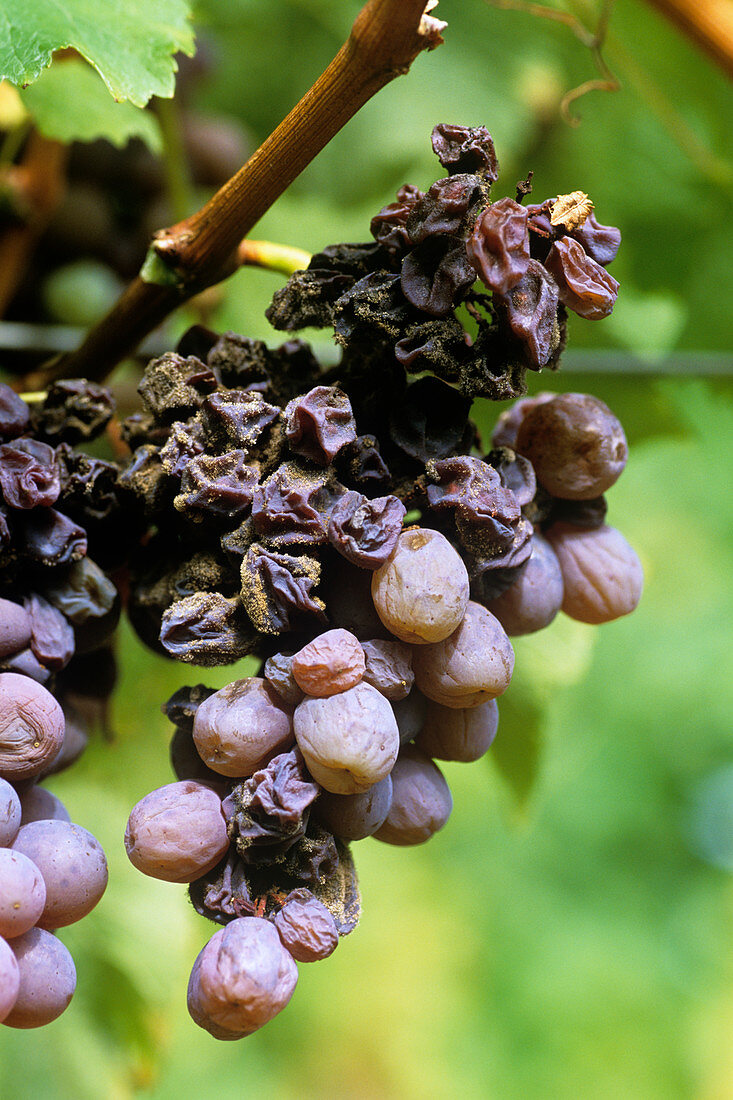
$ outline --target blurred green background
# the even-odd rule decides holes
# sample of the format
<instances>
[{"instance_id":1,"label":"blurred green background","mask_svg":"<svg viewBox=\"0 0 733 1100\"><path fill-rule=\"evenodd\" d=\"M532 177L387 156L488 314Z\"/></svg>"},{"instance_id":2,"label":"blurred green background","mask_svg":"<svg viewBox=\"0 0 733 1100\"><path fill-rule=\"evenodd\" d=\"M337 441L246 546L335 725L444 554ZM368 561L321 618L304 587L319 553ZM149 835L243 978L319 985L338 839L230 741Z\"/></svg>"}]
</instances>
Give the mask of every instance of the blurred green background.
<instances>
[{"instance_id":1,"label":"blurred green background","mask_svg":"<svg viewBox=\"0 0 733 1100\"><path fill-rule=\"evenodd\" d=\"M10 1098L176 1098L193 1096L558 1098L725 1100L733 1095L733 755L730 738L733 709L733 530L730 216L732 95L723 74L642 2L617 0L604 55L622 84L618 93L593 92L574 104L582 124L573 129L558 114L563 93L595 75L591 54L565 26L475 0L442 0L438 13L449 22L444 45L369 103L266 216L253 234L314 250L334 241L367 239L369 218L406 180L425 187L440 173L428 139L436 121L488 125L503 169L494 194L514 194L514 183L533 168L536 200L582 187L594 200L599 221L620 225L625 241L612 270L623 286L614 315L600 325L573 318L567 372L530 377L531 388L586 390L604 399L626 425L632 452L625 474L609 495L609 519L637 547L646 571L646 595L634 616L596 629L561 618L540 635L516 641L517 665L495 745L485 761L444 766L456 803L446 828L423 848L399 849L368 840L355 846L363 898L362 924L324 964L301 966L299 984L289 1008L265 1029L239 1044L220 1044L190 1023L184 1003L191 961L214 929L189 909L184 888L146 879L128 865L121 840L130 806L150 790L170 781L167 725L159 706L179 685L200 680L219 687L242 670L192 671L153 657L123 628L112 744L97 738L77 765L48 784L103 843L110 862L110 885L96 911L61 936L77 962L79 989L66 1015L39 1032L0 1031L0 1095ZM201 0L198 26L217 63L197 98L203 108L238 116L258 143L332 58L359 8L357 0ZM277 341L261 314L281 277L243 269L228 283L213 324ZM476 416L486 434L502 406L481 403ZM593 28L600 4L571 5ZM323 334L312 335L325 356L334 354Z\"/></svg>"}]
</instances>

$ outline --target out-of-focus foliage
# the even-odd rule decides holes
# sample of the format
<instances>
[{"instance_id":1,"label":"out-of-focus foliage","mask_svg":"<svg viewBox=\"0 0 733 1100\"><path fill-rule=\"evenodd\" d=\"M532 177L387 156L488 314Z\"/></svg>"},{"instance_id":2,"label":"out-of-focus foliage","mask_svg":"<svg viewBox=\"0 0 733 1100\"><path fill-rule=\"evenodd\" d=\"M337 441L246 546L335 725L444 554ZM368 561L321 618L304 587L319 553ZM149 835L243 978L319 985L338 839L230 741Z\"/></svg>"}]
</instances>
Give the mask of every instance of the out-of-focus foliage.
<instances>
[{"instance_id":1,"label":"out-of-focus foliage","mask_svg":"<svg viewBox=\"0 0 733 1100\"><path fill-rule=\"evenodd\" d=\"M48 68L37 81L22 93L22 100L41 133L62 142L91 141L102 136L122 148L132 137L141 137L153 151L160 152L162 141L156 117L150 112L140 110L128 102L115 102L99 77L90 66L78 59L69 58Z\"/></svg>"},{"instance_id":2,"label":"out-of-focus foliage","mask_svg":"<svg viewBox=\"0 0 733 1100\"><path fill-rule=\"evenodd\" d=\"M322 1097L601 1100L718 1100L731 1094L733 1006L732 884L724 807L731 775L733 498L728 442L733 434L732 381L563 373L531 377L532 388L590 391L606 401L625 424L631 445L629 467L609 495L609 519L638 548L646 573L646 593L634 616L595 629L560 618L541 636L516 639L517 671L495 746L484 762L444 766L456 804L446 828L421 849L396 849L369 839L354 846L365 906L361 925L326 962L304 967L291 1006L263 1031L238 1044L219 1044L189 1022L184 992L192 960L214 929L192 913L183 887L145 879L128 864L121 839L130 806L152 788L171 781L161 702L180 685L201 679L215 688L251 669L191 670L150 655L124 629L113 744L97 739L74 768L49 783L78 821L99 836L110 858L110 886L97 911L61 934L78 961L79 989L66 1015L38 1033L0 1029L0 1093L22 1100L261 1095L297 1100ZM535 169L535 198L581 188L591 194L600 221L621 225L625 241L613 268L623 287L611 320L573 324L571 348L611 348L659 361L668 353L726 350L731 334L729 88L718 71L641 2L617 0L605 54L623 86L616 94L595 92L576 103L581 127L569 128L557 110L564 93L593 74L590 55L564 27L472 0L440 0L447 42L370 102L265 217L254 234L314 250L334 241L366 239L369 218L406 179L424 187L441 172L428 139L437 120L485 124L494 134L503 172L494 194L513 194L514 182ZM262 139L330 60L360 6L356 0L200 0L205 45L218 60L198 103L240 117L256 139ZM277 341L261 314L281 276L244 269L227 284L213 323ZM485 438L500 408L480 403L479 420Z\"/></svg>"}]
</instances>

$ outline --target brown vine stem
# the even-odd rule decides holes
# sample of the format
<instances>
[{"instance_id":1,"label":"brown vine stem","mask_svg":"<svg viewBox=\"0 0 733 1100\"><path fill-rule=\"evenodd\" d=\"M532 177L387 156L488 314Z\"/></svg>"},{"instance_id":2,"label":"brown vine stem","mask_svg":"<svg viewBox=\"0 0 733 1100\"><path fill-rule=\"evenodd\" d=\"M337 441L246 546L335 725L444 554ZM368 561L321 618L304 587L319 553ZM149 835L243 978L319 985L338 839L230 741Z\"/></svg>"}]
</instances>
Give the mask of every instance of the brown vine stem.
<instances>
[{"instance_id":1,"label":"brown vine stem","mask_svg":"<svg viewBox=\"0 0 733 1100\"><path fill-rule=\"evenodd\" d=\"M176 307L205 288L222 280L237 269L239 244L278 197L318 153L378 90L408 70L419 53L439 46L445 24L428 14L437 0L369 0L357 16L349 37L332 62L291 112L248 161L200 211L155 235L144 267L106 317L91 330L79 349L51 363L22 383L26 389L42 389L52 378L80 376L100 380Z\"/></svg>"}]
</instances>

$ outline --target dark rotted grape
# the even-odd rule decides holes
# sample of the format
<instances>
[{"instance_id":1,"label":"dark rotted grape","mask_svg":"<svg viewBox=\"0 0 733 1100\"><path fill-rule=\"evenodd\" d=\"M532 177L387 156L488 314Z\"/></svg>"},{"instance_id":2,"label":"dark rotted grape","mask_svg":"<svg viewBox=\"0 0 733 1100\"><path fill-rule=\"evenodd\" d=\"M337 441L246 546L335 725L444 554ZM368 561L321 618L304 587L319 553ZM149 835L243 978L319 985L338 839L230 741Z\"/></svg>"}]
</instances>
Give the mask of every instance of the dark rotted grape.
<instances>
[{"instance_id":1,"label":"dark rotted grape","mask_svg":"<svg viewBox=\"0 0 733 1100\"><path fill-rule=\"evenodd\" d=\"M31 638L31 620L27 610L19 604L5 599L0 599L0 658L5 658L21 651L29 645Z\"/></svg>"},{"instance_id":2,"label":"dark rotted grape","mask_svg":"<svg viewBox=\"0 0 733 1100\"><path fill-rule=\"evenodd\" d=\"M263 675L271 687L287 705L295 706L302 701L304 693L294 679L292 668L292 655L278 653L269 657L264 664Z\"/></svg>"},{"instance_id":3,"label":"dark rotted grape","mask_svg":"<svg viewBox=\"0 0 733 1100\"><path fill-rule=\"evenodd\" d=\"M216 690L208 688L201 684L190 687L183 687L174 693L161 708L162 711L171 722L190 733L192 732L195 714L200 704Z\"/></svg>"},{"instance_id":4,"label":"dark rotted grape","mask_svg":"<svg viewBox=\"0 0 733 1100\"><path fill-rule=\"evenodd\" d=\"M404 185L397 190L396 201L385 206L371 219L370 230L376 241L389 250L395 252L406 251L410 246L410 240L406 227L407 220L413 210L423 197L424 193L412 185Z\"/></svg>"},{"instance_id":5,"label":"dark rotted grape","mask_svg":"<svg viewBox=\"0 0 733 1100\"><path fill-rule=\"evenodd\" d=\"M407 231L412 246L418 245L429 237L437 236L458 237L468 218L481 202L482 196L480 185L475 175L463 174L450 176L433 184L428 191L414 206L407 221Z\"/></svg>"},{"instance_id":6,"label":"dark rotted grape","mask_svg":"<svg viewBox=\"0 0 733 1100\"><path fill-rule=\"evenodd\" d=\"M330 513L328 528L328 535L331 545L348 560L362 568L376 569L389 558L396 545L406 511L404 504L395 496L382 497L370 500L358 492L346 491L337 501Z\"/></svg>"},{"instance_id":7,"label":"dark rotted grape","mask_svg":"<svg viewBox=\"0 0 733 1100\"><path fill-rule=\"evenodd\" d=\"M618 228L599 224L592 210L581 226L573 230L569 235L579 242L588 256L597 263L605 267L615 259L621 242L621 233Z\"/></svg>"},{"instance_id":8,"label":"dark rotted grape","mask_svg":"<svg viewBox=\"0 0 733 1100\"><path fill-rule=\"evenodd\" d=\"M513 536L512 528L519 520L521 513L517 499L512 490L505 487L498 471L492 466L478 458L466 454L428 464L428 474L432 483L427 485L427 496L430 507L436 510L451 509L465 523L480 526L486 530L488 538L499 547L505 547L511 543Z\"/></svg>"},{"instance_id":9,"label":"dark rotted grape","mask_svg":"<svg viewBox=\"0 0 733 1100\"><path fill-rule=\"evenodd\" d=\"M206 390L216 387L216 380L209 370L214 383L212 388L207 382L202 386L200 380L206 378L207 366L194 356L185 358L175 353L168 353L149 362L138 387L145 409L153 415L158 422L166 424L185 419L196 411L201 404Z\"/></svg>"},{"instance_id":10,"label":"dark rotted grape","mask_svg":"<svg viewBox=\"0 0 733 1100\"><path fill-rule=\"evenodd\" d=\"M560 300L570 309L584 318L599 319L610 315L616 300L619 284L600 264L587 255L579 242L569 237L555 241L545 261L545 266L557 284Z\"/></svg>"},{"instance_id":11,"label":"dark rotted grape","mask_svg":"<svg viewBox=\"0 0 733 1100\"><path fill-rule=\"evenodd\" d=\"M190 419L186 421L176 421L172 424L169 437L159 451L159 459L164 470L169 474L175 477L181 477L191 460L203 454L204 450L205 434L202 423L197 419Z\"/></svg>"},{"instance_id":12,"label":"dark rotted grape","mask_svg":"<svg viewBox=\"0 0 733 1100\"><path fill-rule=\"evenodd\" d=\"M558 498L552 498L551 506L544 521L548 526L556 522L564 522L569 523L576 527L581 527L589 529L598 528L604 524L607 511L607 504L605 497L601 496L587 500L565 500Z\"/></svg>"},{"instance_id":13,"label":"dark rotted grape","mask_svg":"<svg viewBox=\"0 0 733 1100\"><path fill-rule=\"evenodd\" d=\"M504 299L500 299L499 309L503 312L511 332L521 344L529 366L533 369L538 369L548 364L559 347L561 339L558 317L559 294L557 284L542 264L530 258L525 274L514 286Z\"/></svg>"},{"instance_id":14,"label":"dark rotted grape","mask_svg":"<svg viewBox=\"0 0 733 1100\"><path fill-rule=\"evenodd\" d=\"M217 592L199 592L173 603L163 614L160 635L160 640L166 652L176 659L205 666L230 664L251 652L256 642L256 636L248 624L239 600L235 598L230 599Z\"/></svg>"},{"instance_id":15,"label":"dark rotted grape","mask_svg":"<svg viewBox=\"0 0 733 1100\"><path fill-rule=\"evenodd\" d=\"M58 497L61 489L60 477L53 450L49 445L34 439L23 437L0 446L0 487L5 501L11 508L28 510L52 505Z\"/></svg>"},{"instance_id":16,"label":"dark rotted grape","mask_svg":"<svg viewBox=\"0 0 733 1100\"><path fill-rule=\"evenodd\" d=\"M47 598L65 617L76 628L82 627L90 620L100 620L115 608L117 601L117 591L114 584L92 560L87 557L72 564L63 577L56 579L54 583L44 587L44 593Z\"/></svg>"},{"instance_id":17,"label":"dark rotted grape","mask_svg":"<svg viewBox=\"0 0 733 1100\"><path fill-rule=\"evenodd\" d=\"M241 566L241 601L254 627L261 633L275 634L292 629L299 615L304 614L323 619L325 607L322 600L311 594L311 590L318 584L321 572L320 561L309 555L288 555L269 550L256 542L248 549Z\"/></svg>"},{"instance_id":18,"label":"dark rotted grape","mask_svg":"<svg viewBox=\"0 0 733 1100\"><path fill-rule=\"evenodd\" d=\"M0 383L0 441L4 442L23 435L29 426L30 418L29 408L21 398L5 383Z\"/></svg>"},{"instance_id":19,"label":"dark rotted grape","mask_svg":"<svg viewBox=\"0 0 733 1100\"><path fill-rule=\"evenodd\" d=\"M37 659L44 667L52 671L58 671L67 665L74 653L75 645L73 627L59 610L35 592L23 601L31 623L30 648Z\"/></svg>"},{"instance_id":20,"label":"dark rotted grape","mask_svg":"<svg viewBox=\"0 0 733 1100\"><path fill-rule=\"evenodd\" d=\"M414 686L408 696L392 703L393 710L398 726L401 744L403 745L413 740L417 735L424 724L427 706L427 698Z\"/></svg>"},{"instance_id":21,"label":"dark rotted grape","mask_svg":"<svg viewBox=\"0 0 733 1100\"><path fill-rule=\"evenodd\" d=\"M348 483L354 483L368 498L379 494L380 490L391 482L391 474L380 452L377 439L371 435L363 435L358 437L341 449L337 457L338 468L341 472L341 478Z\"/></svg>"},{"instance_id":22,"label":"dark rotted grape","mask_svg":"<svg viewBox=\"0 0 733 1100\"><path fill-rule=\"evenodd\" d=\"M24 516L20 533L23 548L30 559L42 565L50 567L55 566L69 565L83 557L87 551L87 539L86 532L65 515L52 508L35 508Z\"/></svg>"},{"instance_id":23,"label":"dark rotted grape","mask_svg":"<svg viewBox=\"0 0 733 1100\"><path fill-rule=\"evenodd\" d=\"M327 466L344 446L356 439L356 427L350 401L343 391L331 386L317 386L304 395L292 400L285 409L285 432L290 450L297 454L310 459L319 465Z\"/></svg>"},{"instance_id":24,"label":"dark rotted grape","mask_svg":"<svg viewBox=\"0 0 733 1100\"><path fill-rule=\"evenodd\" d=\"M269 404L259 392L251 390L232 390L212 394L204 400L201 410L201 418L209 435L221 439L225 450L242 448L247 451L255 446L265 430L277 420L280 414L279 407Z\"/></svg>"},{"instance_id":25,"label":"dark rotted grape","mask_svg":"<svg viewBox=\"0 0 733 1100\"><path fill-rule=\"evenodd\" d=\"M115 402L111 391L102 386L84 379L66 379L50 384L44 402L34 408L32 416L34 431L42 438L54 444L63 442L73 444L93 439L102 432L114 414Z\"/></svg>"},{"instance_id":26,"label":"dark rotted grape","mask_svg":"<svg viewBox=\"0 0 733 1100\"><path fill-rule=\"evenodd\" d=\"M310 809L319 793L319 787L308 774L301 751L296 749L278 754L243 782L236 785L223 804L230 833L241 859L247 864L254 866L280 861L305 835L309 820Z\"/></svg>"},{"instance_id":27,"label":"dark rotted grape","mask_svg":"<svg viewBox=\"0 0 733 1100\"><path fill-rule=\"evenodd\" d=\"M503 198L490 205L477 220L472 234L467 243L467 254L476 272L487 287L498 294L507 295L526 274L530 258L527 210L510 198Z\"/></svg>"},{"instance_id":28,"label":"dark rotted grape","mask_svg":"<svg viewBox=\"0 0 733 1100\"><path fill-rule=\"evenodd\" d=\"M327 907L314 896L309 889L300 888L287 895L280 911L272 918L282 943L296 961L303 962L317 961L328 957L338 945L339 937L334 919Z\"/></svg>"},{"instance_id":29,"label":"dark rotted grape","mask_svg":"<svg viewBox=\"0 0 733 1100\"><path fill-rule=\"evenodd\" d=\"M91 521L102 521L108 519L119 507L119 498L117 490L118 467L113 463L73 450L67 443L57 446L56 454L61 480L59 503L63 511L82 524Z\"/></svg>"},{"instance_id":30,"label":"dark rotted grape","mask_svg":"<svg viewBox=\"0 0 733 1100\"><path fill-rule=\"evenodd\" d=\"M432 147L442 166L451 172L476 173L491 184L498 178L498 164L492 139L485 127L468 127L450 124L439 124L434 127L431 137Z\"/></svg>"},{"instance_id":31,"label":"dark rotted grape","mask_svg":"<svg viewBox=\"0 0 733 1100\"><path fill-rule=\"evenodd\" d=\"M145 514L151 517L158 515L168 507L178 487L176 480L163 465L159 448L153 444L143 444L134 451L132 458L119 477L119 484L122 489L130 491L137 499Z\"/></svg>"},{"instance_id":32,"label":"dark rotted grape","mask_svg":"<svg viewBox=\"0 0 733 1100\"><path fill-rule=\"evenodd\" d=\"M444 458L459 447L469 427L468 417L471 401L441 380L427 376L408 385L403 401L390 412L390 435L393 441L403 452L422 463Z\"/></svg>"},{"instance_id":33,"label":"dark rotted grape","mask_svg":"<svg viewBox=\"0 0 733 1100\"><path fill-rule=\"evenodd\" d=\"M403 261L401 277L401 288L405 298L417 310L439 317L447 315L462 299L475 281L475 271L466 253L465 242L458 236L435 235L427 238L409 252Z\"/></svg>"},{"instance_id":34,"label":"dark rotted grape","mask_svg":"<svg viewBox=\"0 0 733 1100\"><path fill-rule=\"evenodd\" d=\"M498 472L502 485L512 492L518 505L522 508L534 499L537 489L537 484L534 470L530 461L523 456L518 454L509 447L497 447L486 455L484 461Z\"/></svg>"},{"instance_id":35,"label":"dark rotted grape","mask_svg":"<svg viewBox=\"0 0 733 1100\"><path fill-rule=\"evenodd\" d=\"M295 544L312 545L328 541L328 515L334 499L334 487L329 471L312 471L295 462L285 462L272 475L254 489L252 505L252 520L256 533L266 536L271 545L279 547Z\"/></svg>"},{"instance_id":36,"label":"dark rotted grape","mask_svg":"<svg viewBox=\"0 0 733 1100\"><path fill-rule=\"evenodd\" d=\"M399 275L380 271L371 273L358 281L338 298L333 310L333 323L335 339L342 347L368 342L369 337L396 340L400 338L405 327L412 321L419 319L420 315L413 307L409 306L402 292Z\"/></svg>"},{"instance_id":37,"label":"dark rotted grape","mask_svg":"<svg viewBox=\"0 0 733 1100\"><path fill-rule=\"evenodd\" d=\"M198 523L213 518L233 518L250 508L260 472L254 467L247 464L245 450L233 450L217 456L203 454L193 457L186 465L181 478L181 489L174 501L175 509Z\"/></svg>"}]
</instances>

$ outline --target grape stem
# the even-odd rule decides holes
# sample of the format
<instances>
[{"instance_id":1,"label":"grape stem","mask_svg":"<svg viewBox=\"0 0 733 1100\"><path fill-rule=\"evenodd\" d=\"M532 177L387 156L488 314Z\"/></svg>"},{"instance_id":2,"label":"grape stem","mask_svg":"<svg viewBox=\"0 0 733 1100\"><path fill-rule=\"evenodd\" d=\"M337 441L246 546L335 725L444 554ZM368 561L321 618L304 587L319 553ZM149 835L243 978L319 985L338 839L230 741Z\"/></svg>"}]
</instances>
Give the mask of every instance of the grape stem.
<instances>
[{"instance_id":1,"label":"grape stem","mask_svg":"<svg viewBox=\"0 0 733 1100\"><path fill-rule=\"evenodd\" d=\"M417 56L440 45L445 24L428 14L436 0L368 0L357 16L348 39L314 85L246 163L199 211L173 226L155 233L144 267L110 311L89 333L78 350L55 360L23 382L25 388L43 388L51 378L82 376L100 381L178 306L199 292L229 276L238 266L241 241L280 195L320 151L375 93L396 77L406 73Z\"/></svg>"},{"instance_id":2,"label":"grape stem","mask_svg":"<svg viewBox=\"0 0 733 1100\"><path fill-rule=\"evenodd\" d=\"M312 255L303 249L268 241L254 240L244 237L237 250L237 261L240 266L255 266L289 276L297 270L303 270L308 267Z\"/></svg>"}]
</instances>

